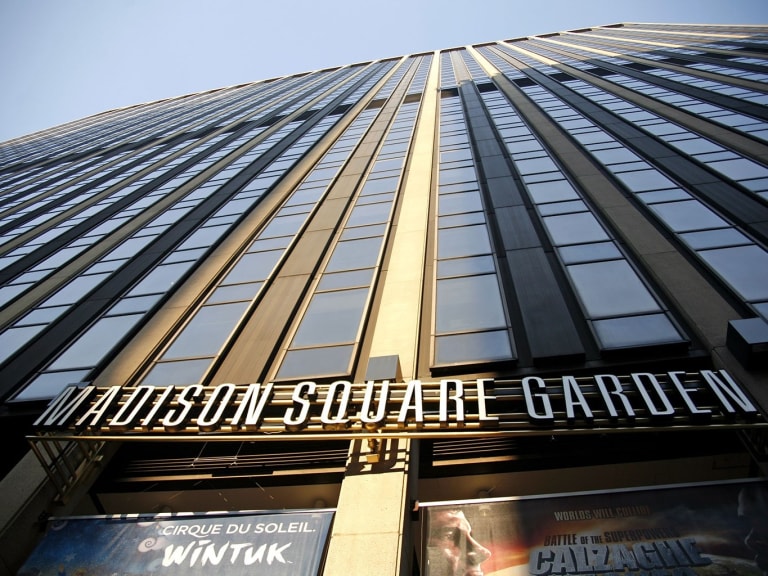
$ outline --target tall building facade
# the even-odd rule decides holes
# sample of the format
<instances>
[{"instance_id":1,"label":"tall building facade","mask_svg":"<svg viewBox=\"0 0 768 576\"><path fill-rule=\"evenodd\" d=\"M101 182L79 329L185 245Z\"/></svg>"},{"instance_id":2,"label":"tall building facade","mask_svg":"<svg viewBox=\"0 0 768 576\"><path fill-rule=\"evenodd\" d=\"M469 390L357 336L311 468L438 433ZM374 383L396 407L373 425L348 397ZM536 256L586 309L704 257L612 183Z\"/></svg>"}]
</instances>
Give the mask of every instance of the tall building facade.
<instances>
[{"instance_id":1,"label":"tall building facade","mask_svg":"<svg viewBox=\"0 0 768 576\"><path fill-rule=\"evenodd\" d=\"M733 536L736 518L768 517L766 490L768 365L768 27L626 23L435 51L295 75L114 110L0 145L0 424L6 446L0 543L3 573L171 574L270 570L269 574L444 574L711 573L762 573L764 560L747 542L707 549L707 530Z\"/></svg>"}]
</instances>

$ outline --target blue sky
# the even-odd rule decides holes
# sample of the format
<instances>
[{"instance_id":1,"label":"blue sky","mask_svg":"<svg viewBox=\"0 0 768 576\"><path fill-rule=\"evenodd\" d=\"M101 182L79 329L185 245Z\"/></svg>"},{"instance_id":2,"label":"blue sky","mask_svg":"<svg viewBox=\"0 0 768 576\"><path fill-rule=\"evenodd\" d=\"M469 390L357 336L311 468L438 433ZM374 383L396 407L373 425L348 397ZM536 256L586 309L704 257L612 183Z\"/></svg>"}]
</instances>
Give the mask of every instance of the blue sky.
<instances>
[{"instance_id":1,"label":"blue sky","mask_svg":"<svg viewBox=\"0 0 768 576\"><path fill-rule=\"evenodd\" d=\"M113 108L230 85L379 58L495 40L622 22L768 23L768 1L759 0L389 0L383 3L357 0L17 0L0 0L0 142Z\"/></svg>"}]
</instances>

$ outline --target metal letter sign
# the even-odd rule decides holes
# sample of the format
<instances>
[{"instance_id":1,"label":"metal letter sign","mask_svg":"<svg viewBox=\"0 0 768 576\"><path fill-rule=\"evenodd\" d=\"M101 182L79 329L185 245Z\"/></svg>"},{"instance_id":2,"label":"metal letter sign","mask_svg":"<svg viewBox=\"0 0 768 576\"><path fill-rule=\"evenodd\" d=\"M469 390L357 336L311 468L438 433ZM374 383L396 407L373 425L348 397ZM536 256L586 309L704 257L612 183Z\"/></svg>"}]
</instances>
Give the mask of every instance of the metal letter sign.
<instances>
[{"instance_id":1,"label":"metal letter sign","mask_svg":"<svg viewBox=\"0 0 768 576\"><path fill-rule=\"evenodd\" d=\"M203 433L206 439L279 438L300 435L341 438L368 437L438 437L445 435L536 434L599 431L638 427L704 427L710 425L765 426L754 402L726 371L703 370L695 373L671 372L661 374L635 373L621 376L609 374L580 377L565 375L559 378L525 377L520 380L495 379L392 382L388 381L355 384L341 380L326 384L307 380L296 384L260 383L237 385L228 383L215 386L118 387L70 386L54 399L35 423L36 439L69 438L124 441L144 438L193 439Z\"/></svg>"}]
</instances>

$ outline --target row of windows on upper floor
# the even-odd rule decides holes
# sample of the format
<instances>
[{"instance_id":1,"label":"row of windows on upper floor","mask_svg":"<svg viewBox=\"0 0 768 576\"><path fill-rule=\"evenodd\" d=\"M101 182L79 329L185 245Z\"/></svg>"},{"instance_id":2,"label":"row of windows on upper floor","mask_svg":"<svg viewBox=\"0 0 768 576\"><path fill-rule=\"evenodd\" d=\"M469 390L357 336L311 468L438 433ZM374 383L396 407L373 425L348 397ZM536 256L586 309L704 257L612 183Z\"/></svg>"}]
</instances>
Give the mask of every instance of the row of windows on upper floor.
<instances>
[{"instance_id":1,"label":"row of windows on upper floor","mask_svg":"<svg viewBox=\"0 0 768 576\"><path fill-rule=\"evenodd\" d=\"M560 59L571 66L592 74L597 71L601 79L614 83L656 100L662 103L705 118L734 130L764 141L768 141L768 123L758 118L723 107L709 102L694 98L683 92L660 87L655 85L650 82L617 73L612 70L593 68L593 64L598 66L607 60L591 59L588 64L572 58ZM659 116L645 109L635 106L635 116L642 114L648 118ZM549 52L541 47L526 47L545 56L550 56ZM618 59L609 59L613 63L621 65L627 61ZM582 51L572 50L577 54ZM725 175L731 176L733 172Z\"/></svg>"},{"instance_id":2,"label":"row of windows on upper floor","mask_svg":"<svg viewBox=\"0 0 768 576\"><path fill-rule=\"evenodd\" d=\"M762 104L766 103L765 95L759 91L747 89L720 81L715 81L707 77L700 77L670 69L649 67L645 72L670 79L684 84L751 102ZM693 59L688 61L677 58L673 63L678 66L685 66L693 69L730 77L750 80L754 82L765 82L768 78L768 73L751 71L727 66L708 63L697 62ZM612 50L620 54L654 60L661 63L670 58L666 55L656 55L636 51L634 46L622 47L611 46ZM602 44L595 42L577 42L574 44L586 47L605 48ZM622 60L613 60L619 65L632 67L638 65L633 62ZM593 53L578 51L593 58L599 58ZM768 61L760 60L760 66L768 66Z\"/></svg>"},{"instance_id":3,"label":"row of windows on upper floor","mask_svg":"<svg viewBox=\"0 0 768 576\"><path fill-rule=\"evenodd\" d=\"M61 134L52 136L47 134L42 144L14 146L17 150L15 155L6 154L5 165L14 160L22 160L26 162L43 161L61 154L71 155L94 149L104 148L117 142L121 142L130 138L139 139L160 128L159 123L163 118L159 111L148 113L141 109L121 112L116 119L113 115L96 117L85 129L67 130ZM178 104L165 111L166 122L180 113Z\"/></svg>"},{"instance_id":4,"label":"row of windows on upper floor","mask_svg":"<svg viewBox=\"0 0 768 576\"><path fill-rule=\"evenodd\" d=\"M12 204L6 201L5 205L7 210L23 202L31 202L36 197L43 198L47 195L48 191L58 187L67 180L76 181L78 186L82 186L88 182L104 176L100 168L107 163L112 174L117 174L120 167L133 160L138 156L142 156L146 153L144 151L132 156L132 152L123 154L124 159L115 165L114 163L116 156L111 154L94 163L90 157L73 165L64 173L57 164L43 171L33 170L29 177L24 179L16 178L2 184L3 188L13 187L6 192L5 196L13 195L15 199ZM254 111L253 107L260 103L267 102L268 95L272 95L276 87L267 92L259 94L259 99L251 101L244 108L250 112L253 117L255 111L258 117L264 117L263 109ZM79 180L84 174L86 181ZM29 209L35 209L34 204ZM40 186L49 182L47 186ZM22 182L25 186L19 187ZM273 109L277 104L273 104ZM29 191L27 195L23 193Z\"/></svg>"},{"instance_id":5,"label":"row of windows on upper floor","mask_svg":"<svg viewBox=\"0 0 768 576\"><path fill-rule=\"evenodd\" d=\"M103 148L129 139L138 140L157 134L165 134L174 131L198 129L204 126L224 126L251 114L253 106L259 105L267 95L281 97L281 93L293 91L297 87L306 87L321 80L359 67L359 66L333 71L325 71L302 77L291 77L210 94L192 95L183 99L150 104L91 118L87 130L65 130L62 135L45 138L45 148L25 153L25 162L35 157L45 158L56 154L57 147L69 154L93 149L98 146Z\"/></svg>"},{"instance_id":6,"label":"row of windows on upper floor","mask_svg":"<svg viewBox=\"0 0 768 576\"><path fill-rule=\"evenodd\" d=\"M151 190L149 197L153 199L148 202L145 196L141 196L139 202L128 207L126 211L120 213L118 217L129 218L146 210L157 201L166 197L168 193L205 171L208 167L262 132L263 128L255 125L251 130L228 142L225 146L217 148L216 144L222 137L214 138L205 152L213 154L195 163L156 190ZM301 123L296 121L286 128L281 129L277 135L272 135L264 142L253 148L244 156L237 159L224 170L212 177L213 181L226 180L281 140L283 136L288 134ZM87 199L92 195L91 191L76 196L75 200L79 199L90 214L111 204L113 200L125 196L126 192L141 188L143 184L155 179L181 163L191 154L196 151L193 150L167 164L163 164L153 172L128 187L118 190L116 194L102 203L100 207L88 206ZM45 233L41 242L36 237L24 247L16 249L7 256L9 263L28 253L38 246L53 239L71 226L68 221ZM41 269L51 270L60 266L68 259L83 251L85 244L78 238L72 251L54 255L56 261L44 264ZM314 98L315 94L306 89L301 91L297 102L290 107L294 110ZM318 108L331 99L344 88L343 84L314 104ZM369 88L371 79L355 90L355 94L363 93ZM111 221L104 224L110 229L114 228ZM373 74L373 80L377 79L381 74ZM88 244L92 244L97 240L93 239ZM115 179L122 179L122 174ZM383 68L378 71L383 74ZM49 211L43 218L48 217Z\"/></svg>"},{"instance_id":7,"label":"row of windows on upper floor","mask_svg":"<svg viewBox=\"0 0 768 576\"><path fill-rule=\"evenodd\" d=\"M593 144L595 125L569 107L568 112L552 114L556 121L594 154L596 159L605 165L648 204L657 203L653 211L665 224L673 229L697 256L701 258L719 278L759 315L766 317L768 294L761 286L768 285L768 280L762 272L768 268L765 249L726 219L716 215L711 207L694 196L683 191L667 177L652 178L656 171L634 154L629 153L612 138L606 138L604 130ZM683 152L715 169L729 180L746 185L760 196L765 197L766 167L741 157L694 133L645 112L639 117L633 117L632 107L612 95L598 94L593 86L584 91L585 83L565 79L567 85L599 103L606 104L628 121L634 121ZM548 97L542 88L523 88L530 95L535 93L539 104ZM515 77L520 77L519 70L512 70ZM558 101L558 105L565 107L564 102Z\"/></svg>"},{"instance_id":8,"label":"row of windows on upper floor","mask_svg":"<svg viewBox=\"0 0 768 576\"><path fill-rule=\"evenodd\" d=\"M685 86L690 86L717 94L723 95L753 103L760 104L768 103L768 94L728 84L657 68L645 67L643 74L653 75L684 84L676 98L680 99L695 100L686 93ZM569 64L578 68L592 68L576 59L566 57L531 42L522 42L517 45L534 53L561 60L565 60ZM601 61L624 67L633 67L634 63L616 57L605 57L597 58L593 54L575 49L571 49L573 53L590 56L591 63L599 65ZM500 44L497 49L524 62L533 68L542 69L542 63L526 54ZM744 114L739 114L732 110L727 111L745 119L740 122L733 121L729 125L746 126L752 123L765 124L758 119L751 118ZM548 67L549 74L560 72L556 68ZM729 122L727 114L721 114L723 123ZM759 131L761 127L754 127L750 131ZM693 108L692 112L697 113ZM712 105L712 101L707 104Z\"/></svg>"},{"instance_id":9,"label":"row of windows on upper floor","mask_svg":"<svg viewBox=\"0 0 768 576\"><path fill-rule=\"evenodd\" d=\"M240 219L243 213L257 202L279 177L279 173L265 173L257 177L208 218L204 224L155 265L148 274L110 306L92 326L74 340L22 393L20 399L36 399L49 393L53 381L79 381L139 322L149 314L155 306L208 252ZM7 343L4 348L17 348L36 336L79 302L81 293L90 291L123 268L137 252L146 247L194 208L213 196L226 180L198 187L179 202L176 210L168 210L132 236L46 300L42 302L0 335ZM318 124L314 133L308 133L302 142L301 138L290 152L297 159L312 145L311 140L320 137L336 119L328 117L324 123Z\"/></svg>"},{"instance_id":10,"label":"row of windows on upper floor","mask_svg":"<svg viewBox=\"0 0 768 576\"><path fill-rule=\"evenodd\" d=\"M701 42L737 42L741 40L755 41L765 36L765 29L758 27L734 27L724 26L710 27L699 25L688 25L676 28L664 25L655 24L651 26L638 27L636 24L631 27L615 28L602 27L587 31L579 34L585 36L608 36L615 38L643 39L658 42L675 42L685 44L695 44ZM726 40L723 35L730 35Z\"/></svg>"},{"instance_id":11,"label":"row of windows on upper floor","mask_svg":"<svg viewBox=\"0 0 768 576\"><path fill-rule=\"evenodd\" d=\"M97 232L88 235L89 241L75 240L71 248L61 251L23 277L18 278L5 288L5 300L18 294L20 290L41 279L43 270L52 271L81 252L129 218L148 208L154 203L163 198L170 191L196 175L245 141L249 140L264 129L257 127L225 146L203 161L199 161L170 181L133 204L117 216L98 226ZM49 242L87 217L91 216L124 197L128 193L138 188L183 162L195 150L193 150L161 166L127 188L123 188L95 205L88 206L88 198L119 180L125 180L126 173L122 173L95 189L89 190L85 194L76 189L72 202L66 203L56 210L50 210L38 219L43 221L68 208L79 201L86 209L75 218L71 218L12 252L3 259L5 267L43 244ZM249 160L268 149L272 142L276 142L280 139L271 138L266 145L262 144L247 155ZM14 232L24 232L40 224L40 221L34 221ZM238 171L243 163L240 159L227 170ZM214 150L218 137L208 142L209 146L208 152ZM371 85L368 81L356 93L362 93ZM228 177L228 171L220 173L219 178ZM131 172L136 172L144 167L143 163ZM62 195L70 191L66 190L57 195ZM309 99L315 96L311 93Z\"/></svg>"},{"instance_id":12,"label":"row of windows on upper floor","mask_svg":"<svg viewBox=\"0 0 768 576\"><path fill-rule=\"evenodd\" d=\"M142 163L125 172L117 171L116 175L95 188L88 189L82 181L47 198L42 206L39 202L28 207L26 211L43 209L46 204L71 195L71 200L53 208L49 208L37 218L0 237L4 243L32 229L43 230L40 225L52 220L58 214L70 209L74 212L79 209L80 213L70 214L68 219L5 254L0 260L0 265L4 268L71 229L85 219L89 218L97 224L96 232L88 233L89 242L77 237L69 246L3 288L2 303L28 289L45 276L41 271L46 270L50 273L94 244L118 226L164 199L168 193L192 179L230 152L255 137L266 128L257 125L220 148L218 143L226 134L215 137L205 142L206 148L201 152L196 148L190 148L180 156L164 163L158 163L176 151L175 147L168 150L159 158L150 158L147 162L156 163L157 167L136 181L130 182L129 177L145 168L147 163ZM194 155L197 159L192 165L155 189L144 186L168 173ZM295 93L289 111L306 104L317 96L310 86ZM267 143L262 143L246 155L249 162L278 142L280 138L270 137ZM130 194L134 193L133 201L116 214L110 213L110 207ZM94 204L90 199L118 182L125 185ZM256 118L262 118L277 110L285 114L285 108L279 109L280 101L260 111ZM237 172L241 169L243 162L239 160L228 168L229 172ZM335 92L315 104L322 106ZM110 219L102 222L99 215L102 211ZM366 83L357 92L363 93L370 84ZM229 176L228 171L223 171L218 179ZM101 175L97 173L88 180L92 180Z\"/></svg>"},{"instance_id":13,"label":"row of windows on upper floor","mask_svg":"<svg viewBox=\"0 0 768 576\"><path fill-rule=\"evenodd\" d=\"M675 232L681 232L685 241L741 299L765 318L768 311L768 294L760 287L768 285L768 280L761 272L768 269L765 249L726 220L717 215L702 202L688 194L674 192L676 185L666 178L660 178L652 184L640 183L653 173L633 154L617 154L618 150L602 141L600 150L594 151L599 160L612 168L615 174L624 173L620 180L645 196L647 202L659 202L654 210ZM646 111L629 105L614 96L601 92L583 82L570 82L566 84L578 92L620 114L622 118L636 123L679 150L717 171L728 180L739 183L763 198L767 195L768 175L766 167ZM587 130L593 125L576 114L563 118L556 118L563 128L574 131ZM545 68L542 64L530 58L515 54L520 59L539 69ZM521 72L513 68L511 76L521 78ZM586 134L577 140L588 147ZM643 93L650 93L648 86L642 86ZM480 49L490 56L490 48ZM750 272L756 264L759 273ZM758 124L761 131L765 128L764 122ZM529 88L525 91L533 92L541 89ZM468 60L470 56L466 52L463 57ZM495 58L494 64L498 65L499 59Z\"/></svg>"},{"instance_id":14,"label":"row of windows on upper floor","mask_svg":"<svg viewBox=\"0 0 768 576\"><path fill-rule=\"evenodd\" d=\"M439 155L437 193L437 244L436 253L432 364L439 366L466 363L512 361L517 359L517 352L509 326L501 281L495 260L475 162L472 154L470 137L459 96L440 99Z\"/></svg>"},{"instance_id":15,"label":"row of windows on upper floor","mask_svg":"<svg viewBox=\"0 0 768 576\"><path fill-rule=\"evenodd\" d=\"M140 321L146 317L156 303L233 227L258 201L286 171L288 167L301 157L336 123L340 116L329 115L319 121L310 131L287 150L268 167L205 221L203 225L152 270L148 276L126 294L86 331L22 392L19 400L29 400L49 394L54 382L81 378L122 338ZM131 256L140 250L175 222L180 220L194 207L214 195L247 160L237 160L236 165L213 176L208 182L182 197L177 210L167 210L113 251L92 266L93 274L82 274L2 334L0 338L6 341L3 349L14 349L37 334L76 303L83 291L89 291L125 266ZM368 78L352 91L342 84L320 102L328 102L344 90L348 90L354 100L358 99L393 66L391 62L373 66ZM278 219L266 234L279 231ZM274 142L280 141L284 134L276 134L270 137ZM286 134L293 130L295 124L282 128ZM272 142L266 142L259 146L269 148ZM286 223L296 220L295 216L285 219ZM251 151L256 158L263 151ZM155 226L158 219L163 221Z\"/></svg>"},{"instance_id":16,"label":"row of windows on upper floor","mask_svg":"<svg viewBox=\"0 0 768 576\"><path fill-rule=\"evenodd\" d=\"M672 52L690 56L707 56L723 60L741 61L737 51L731 57L723 52L748 50L754 44L760 44L762 36L758 34L724 40L717 35L700 36L689 34L683 36L675 34L671 37L666 34L650 33L646 34L628 33L623 30L603 28L581 32L566 32L554 36L556 40L613 51L626 52L628 47L637 51L637 57L656 59L659 54ZM752 57L754 64L765 66L765 59ZM531 37L531 40L540 41L552 38Z\"/></svg>"},{"instance_id":17,"label":"row of windows on upper floor","mask_svg":"<svg viewBox=\"0 0 768 576\"><path fill-rule=\"evenodd\" d=\"M241 101L261 97L263 92L274 92L280 84L286 87L306 81L299 78L286 78L270 83L263 83L200 95L196 95L149 104L99 115L76 122L74 126L70 123L59 128L46 131L32 142L22 144L18 154L10 159L23 157L26 163L36 158L46 158L62 152L69 154L94 147L98 144L105 146L111 143L123 141L129 138L138 139L152 133L160 133L181 129L186 124L214 115L219 117L234 109L241 108Z\"/></svg>"},{"instance_id":18,"label":"row of windows on upper floor","mask_svg":"<svg viewBox=\"0 0 768 576\"><path fill-rule=\"evenodd\" d=\"M753 36L749 38L734 38L727 41L718 39L718 35L698 36L690 34L683 36L675 34L628 34L601 30L586 34L569 33L558 39L568 43L600 50L606 50L662 62L668 60L675 65L758 82L766 82L766 70L755 71L752 67L768 68L768 60L755 56L739 56L739 52L745 49L749 50L752 42L760 43L759 36ZM701 57L713 58L721 62L728 62L728 65L700 62ZM749 67L739 66L746 63Z\"/></svg>"},{"instance_id":19,"label":"row of windows on upper floor","mask_svg":"<svg viewBox=\"0 0 768 576\"><path fill-rule=\"evenodd\" d=\"M442 167L439 184L438 267L435 321L436 363L474 362L514 357L496 275L486 273L494 267L487 231L482 246L471 242L451 242L451 231L476 226L477 218L484 220L482 209L466 211L467 188L477 188L475 172L466 172L470 159L469 142L458 98L442 101L440 158ZM346 240L343 234L335 247L342 256L332 255L306 313L305 320L296 331L292 346L287 350L284 378L303 377L308 365L319 371L317 361L330 373L348 373L353 336L359 338L361 308L369 297L367 284L373 272L370 266L380 257L382 228L391 217L393 197L398 178L391 174L401 169L410 137L407 133L400 136L396 122L391 133L395 139L385 142L343 232L354 234ZM215 301L208 303L169 348L162 360L148 376L145 383L200 377L212 360L201 356L219 352L220 338L201 340L200 334L229 335L247 307L247 301L227 303L225 308L209 308L220 304ZM32 399L35 393L46 395L64 378L86 377L81 364L78 371L70 362L82 362L79 356L103 346L107 331L111 334L125 322L132 326L131 318L110 321L108 316L40 375L19 399ZM262 245L254 254L270 268L278 257ZM398 120L411 125L402 127L399 131L411 130L415 115L404 107ZM329 331L323 321L328 314L341 315L344 321ZM527 169L524 158L519 161L523 174L534 176L542 172L531 163ZM249 278L245 281L258 291L262 280ZM273 236L267 232L280 217L279 212L262 240L270 240ZM225 281L219 289L241 286L242 282L232 285ZM361 251L361 241L372 244ZM474 219L475 223L461 222L464 218ZM306 182L312 187L311 176Z\"/></svg>"},{"instance_id":20,"label":"row of windows on upper floor","mask_svg":"<svg viewBox=\"0 0 768 576\"><path fill-rule=\"evenodd\" d=\"M530 97L599 162L603 165L644 204L652 207L652 213L667 227L731 289L760 316L768 319L768 276L768 252L746 232L720 214L717 207L699 197L694 188L675 183L677 176L659 170L574 108L530 80L522 89ZM583 82L572 79L563 79L563 84L600 104L606 104L626 122L634 123L655 136L664 140L685 155L696 159L720 173L724 180L747 186L759 197L765 199L768 182L765 166L742 157L712 141ZM508 75L518 79L524 77L520 70L500 58L498 52L480 50ZM529 64L537 64L540 70L548 72L550 68L530 59Z\"/></svg>"},{"instance_id":21,"label":"row of windows on upper floor","mask_svg":"<svg viewBox=\"0 0 768 576\"><path fill-rule=\"evenodd\" d=\"M679 341L680 335L667 319L665 329L651 318L668 318L631 267L615 268L622 257L600 226L593 223L585 224L584 217L594 217L552 161L538 151L528 135L516 132L522 128L517 120L510 120L508 111L491 112L512 154L517 154L515 164L532 198L538 198L536 204L549 235L570 272L570 277L590 318L598 322L616 316L615 309L611 311L612 299L619 295L631 304L624 311L628 320L641 334L657 342L660 334ZM441 164L438 200L441 222L438 226L438 235L443 235L447 252L440 252L442 239L438 239L438 286L445 279L445 289L438 288L435 318L436 336L463 336L474 333L485 336L495 333L505 334L506 329L494 330L484 323L487 319L506 322L494 297L489 297L478 313L479 325L464 326L461 322L461 306L455 305L476 293L474 288L483 288L482 295L493 294L492 286L498 291L498 282L489 275L492 251L483 253L482 245L471 241L451 242L449 230L463 227L470 228L485 220L482 210L456 207L472 205L473 179L474 169L466 161L472 159L465 130L455 117L462 110L456 101L451 109L447 98L441 133ZM611 282L593 280L624 274L628 269L631 280L621 283L620 290L606 294ZM602 332L604 338L622 338L631 333L625 324L614 330L607 329ZM451 350L465 354L473 348L465 342L457 346L445 346L448 356L437 355L438 362L446 358L450 361ZM496 342L477 340L480 344L475 350L502 350L511 356L511 346L499 348ZM500 107L501 103L486 96L489 109ZM580 265L596 266L588 273L578 275ZM440 321L440 309L455 311L442 316L448 320ZM483 201L478 193L473 200L476 206ZM330 308L320 306L320 316ZM361 289L350 285L345 287L351 290ZM354 268L343 272L361 272ZM314 349L322 352L324 345ZM470 252L451 252L458 249ZM451 282L460 278L472 279ZM602 276L598 268L605 271Z\"/></svg>"},{"instance_id":22,"label":"row of windows on upper floor","mask_svg":"<svg viewBox=\"0 0 768 576\"><path fill-rule=\"evenodd\" d=\"M186 131L216 122L220 123L235 119L244 120L252 120L265 117L265 115L300 94L317 89L318 83L326 80L341 80L349 74L350 69L333 73L320 74L309 80L291 79L270 84L256 91L254 95L248 94L221 105L215 101L208 108L216 104L213 110L199 110L194 108L188 112L182 120L172 127L159 124L153 125L153 133L164 134L184 128ZM30 188L36 188L52 179L52 187L58 186L63 178L77 179L82 170L69 170L63 175L57 165L40 173L36 170L25 180L28 182L24 188L19 189L19 178L15 177L7 182L0 181L2 189L13 186L12 193L18 193ZM201 123L191 124L187 120L186 115L193 120L203 119ZM125 141L125 136L118 132L115 136L117 141ZM213 111L217 112L212 122L209 117ZM109 162L114 158L110 155L104 161ZM88 171L99 166L86 166ZM247 97L247 102L243 104L239 101ZM90 162L87 158L78 165ZM41 191L34 190L39 193L51 188L47 187ZM47 178L40 178L47 173ZM83 168L77 165L72 168ZM218 109L223 107L223 111Z\"/></svg>"},{"instance_id":23,"label":"row of windows on upper floor","mask_svg":"<svg viewBox=\"0 0 768 576\"><path fill-rule=\"evenodd\" d=\"M367 307L387 231L387 227L415 116L417 104L404 104L400 108L385 138L349 215L342 233L317 282L314 293L299 321L294 337L279 364L279 377L299 377L309 364L323 371L344 372L348 370L355 352L357 332ZM225 341L249 311L254 308L264 287L271 279L321 198L327 195L337 175L378 113L378 109L369 109L357 118L286 201L268 226L259 234L245 254L224 277L205 303L198 309L142 382L153 384L184 373L184 384L200 381L221 353ZM386 85L376 94L376 98L391 93L392 87ZM229 313L218 315L214 309L223 305ZM216 337L202 339L200 335L215 332ZM222 303L224 294L233 302ZM420 78L415 78L410 84L423 82Z\"/></svg>"}]
</instances>

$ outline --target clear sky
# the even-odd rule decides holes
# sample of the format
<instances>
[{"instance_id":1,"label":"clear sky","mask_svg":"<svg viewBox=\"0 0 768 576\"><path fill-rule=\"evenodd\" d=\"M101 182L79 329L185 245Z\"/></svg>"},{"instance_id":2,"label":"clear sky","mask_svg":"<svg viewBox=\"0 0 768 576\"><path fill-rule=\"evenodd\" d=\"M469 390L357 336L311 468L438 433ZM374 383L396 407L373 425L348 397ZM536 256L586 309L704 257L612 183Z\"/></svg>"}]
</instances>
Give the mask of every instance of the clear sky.
<instances>
[{"instance_id":1,"label":"clear sky","mask_svg":"<svg viewBox=\"0 0 768 576\"><path fill-rule=\"evenodd\" d=\"M42 0L0 0L0 137L2 141L110 109L220 87L374 59L489 41L622 22L768 23L768 0L383 0Z\"/></svg>"}]
</instances>

